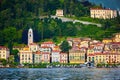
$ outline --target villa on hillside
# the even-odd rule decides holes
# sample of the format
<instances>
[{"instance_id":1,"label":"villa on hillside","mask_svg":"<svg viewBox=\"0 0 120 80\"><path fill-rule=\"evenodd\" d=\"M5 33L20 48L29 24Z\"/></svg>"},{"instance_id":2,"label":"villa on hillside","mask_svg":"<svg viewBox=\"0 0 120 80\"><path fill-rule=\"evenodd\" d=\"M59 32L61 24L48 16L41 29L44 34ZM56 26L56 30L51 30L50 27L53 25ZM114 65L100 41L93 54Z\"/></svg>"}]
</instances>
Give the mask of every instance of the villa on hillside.
<instances>
[{"instance_id":1,"label":"villa on hillside","mask_svg":"<svg viewBox=\"0 0 120 80\"><path fill-rule=\"evenodd\" d=\"M63 11L62 9L58 9L57 11L56 9L56 16L64 16Z\"/></svg>"},{"instance_id":2,"label":"villa on hillside","mask_svg":"<svg viewBox=\"0 0 120 80\"><path fill-rule=\"evenodd\" d=\"M104 19L109 19L117 17L117 12L118 11L109 9L95 8L90 8L90 14L91 18L95 18Z\"/></svg>"}]
</instances>

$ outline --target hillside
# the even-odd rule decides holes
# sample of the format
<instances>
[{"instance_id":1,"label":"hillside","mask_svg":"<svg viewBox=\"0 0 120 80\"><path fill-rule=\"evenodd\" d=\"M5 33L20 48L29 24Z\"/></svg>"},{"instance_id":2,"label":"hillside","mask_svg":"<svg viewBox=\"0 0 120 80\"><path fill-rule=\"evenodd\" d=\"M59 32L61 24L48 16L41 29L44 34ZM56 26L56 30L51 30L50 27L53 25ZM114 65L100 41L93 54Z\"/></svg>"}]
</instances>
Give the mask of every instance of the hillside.
<instances>
[{"instance_id":1,"label":"hillside","mask_svg":"<svg viewBox=\"0 0 120 80\"><path fill-rule=\"evenodd\" d=\"M89 9L90 7L94 7L96 5L92 5L88 2L80 2L77 0L8 0L0 0L0 45L3 45L12 46L16 44L27 43L27 31L30 27L33 28L34 32L34 41L37 42L38 42L45 39L54 39L57 37L66 37L70 36L77 37L90 37L94 39L101 39L105 37L108 37L113 34L111 33L119 32L119 20L120 22L119 18L108 20L103 20L99 21L102 22L103 26L103 28L99 28L94 25L85 25L78 23L73 24L72 22L63 22L59 19L51 19L50 17L43 19L39 19L39 16L46 16L55 15L56 8L57 9L64 9L64 15L67 16L72 17L70 16L80 17L89 16Z\"/></svg>"}]
</instances>

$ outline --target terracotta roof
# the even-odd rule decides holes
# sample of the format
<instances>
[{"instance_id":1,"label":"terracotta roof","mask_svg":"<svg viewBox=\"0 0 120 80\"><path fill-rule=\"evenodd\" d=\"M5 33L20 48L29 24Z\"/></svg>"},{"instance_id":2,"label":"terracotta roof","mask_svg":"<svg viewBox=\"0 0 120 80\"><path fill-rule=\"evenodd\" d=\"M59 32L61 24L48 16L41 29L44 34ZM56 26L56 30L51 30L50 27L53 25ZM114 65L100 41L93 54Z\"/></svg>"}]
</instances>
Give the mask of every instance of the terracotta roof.
<instances>
[{"instance_id":1,"label":"terracotta roof","mask_svg":"<svg viewBox=\"0 0 120 80\"><path fill-rule=\"evenodd\" d=\"M59 48L59 46L54 46L54 48Z\"/></svg>"},{"instance_id":2,"label":"terracotta roof","mask_svg":"<svg viewBox=\"0 0 120 80\"><path fill-rule=\"evenodd\" d=\"M46 42L41 43L43 44L54 44L54 42L50 41Z\"/></svg>"},{"instance_id":3,"label":"terracotta roof","mask_svg":"<svg viewBox=\"0 0 120 80\"><path fill-rule=\"evenodd\" d=\"M48 46L41 46L43 47L39 47L42 48L52 48Z\"/></svg>"},{"instance_id":4,"label":"terracotta roof","mask_svg":"<svg viewBox=\"0 0 120 80\"><path fill-rule=\"evenodd\" d=\"M62 53L59 54L68 54L66 53L60 52Z\"/></svg>"},{"instance_id":5,"label":"terracotta roof","mask_svg":"<svg viewBox=\"0 0 120 80\"><path fill-rule=\"evenodd\" d=\"M39 51L38 51L33 54L43 54Z\"/></svg>"},{"instance_id":6,"label":"terracotta roof","mask_svg":"<svg viewBox=\"0 0 120 80\"><path fill-rule=\"evenodd\" d=\"M30 43L30 45L37 45L37 43Z\"/></svg>"},{"instance_id":7,"label":"terracotta roof","mask_svg":"<svg viewBox=\"0 0 120 80\"><path fill-rule=\"evenodd\" d=\"M101 8L90 8L90 10L112 10L109 8L105 9Z\"/></svg>"},{"instance_id":8,"label":"terracotta roof","mask_svg":"<svg viewBox=\"0 0 120 80\"><path fill-rule=\"evenodd\" d=\"M111 42L111 44L120 44L120 42Z\"/></svg>"},{"instance_id":9,"label":"terracotta roof","mask_svg":"<svg viewBox=\"0 0 120 80\"><path fill-rule=\"evenodd\" d=\"M88 54L88 56L95 56L95 54Z\"/></svg>"},{"instance_id":10,"label":"terracotta roof","mask_svg":"<svg viewBox=\"0 0 120 80\"><path fill-rule=\"evenodd\" d=\"M40 52L43 54L51 54L48 52Z\"/></svg>"},{"instance_id":11,"label":"terracotta roof","mask_svg":"<svg viewBox=\"0 0 120 80\"><path fill-rule=\"evenodd\" d=\"M0 48L6 48L8 47L2 46L0 46Z\"/></svg>"},{"instance_id":12,"label":"terracotta roof","mask_svg":"<svg viewBox=\"0 0 120 80\"><path fill-rule=\"evenodd\" d=\"M77 41L75 40L79 41L81 39L79 38L73 38L73 40L74 40Z\"/></svg>"},{"instance_id":13,"label":"terracotta roof","mask_svg":"<svg viewBox=\"0 0 120 80\"><path fill-rule=\"evenodd\" d=\"M54 50L51 52L60 52L60 50Z\"/></svg>"},{"instance_id":14,"label":"terracotta roof","mask_svg":"<svg viewBox=\"0 0 120 80\"><path fill-rule=\"evenodd\" d=\"M70 37L67 38L68 41L73 39Z\"/></svg>"}]
</instances>

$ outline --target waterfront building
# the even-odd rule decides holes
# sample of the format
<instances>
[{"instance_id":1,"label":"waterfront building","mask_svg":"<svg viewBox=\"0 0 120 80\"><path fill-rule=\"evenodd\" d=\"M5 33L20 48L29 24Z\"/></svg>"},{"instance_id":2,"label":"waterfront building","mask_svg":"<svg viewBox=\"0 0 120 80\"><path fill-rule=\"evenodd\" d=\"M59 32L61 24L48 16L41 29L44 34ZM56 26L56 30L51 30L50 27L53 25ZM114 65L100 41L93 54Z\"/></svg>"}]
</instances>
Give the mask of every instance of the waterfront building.
<instances>
[{"instance_id":1,"label":"waterfront building","mask_svg":"<svg viewBox=\"0 0 120 80\"><path fill-rule=\"evenodd\" d=\"M69 62L72 63L82 64L85 63L85 56L86 52L85 48L82 48L77 50L71 49L69 52Z\"/></svg>"},{"instance_id":2,"label":"waterfront building","mask_svg":"<svg viewBox=\"0 0 120 80\"><path fill-rule=\"evenodd\" d=\"M104 19L108 19L117 17L117 12L118 11L109 9L95 8L91 8L90 10L90 14L91 18L95 18Z\"/></svg>"},{"instance_id":3,"label":"waterfront building","mask_svg":"<svg viewBox=\"0 0 120 80\"><path fill-rule=\"evenodd\" d=\"M62 53L61 51L60 56L60 63L68 63L68 53Z\"/></svg>"},{"instance_id":4,"label":"waterfront building","mask_svg":"<svg viewBox=\"0 0 120 80\"><path fill-rule=\"evenodd\" d=\"M106 58L106 54L100 53L95 53L94 57L95 59L94 60L95 64L103 63L106 64L107 63Z\"/></svg>"},{"instance_id":5,"label":"waterfront building","mask_svg":"<svg viewBox=\"0 0 120 80\"><path fill-rule=\"evenodd\" d=\"M60 51L58 50L53 50L51 55L52 61L53 62L60 62Z\"/></svg>"},{"instance_id":6,"label":"waterfront building","mask_svg":"<svg viewBox=\"0 0 120 80\"><path fill-rule=\"evenodd\" d=\"M62 9L58 9L57 11L56 9L56 16L64 16L63 11Z\"/></svg>"},{"instance_id":7,"label":"waterfront building","mask_svg":"<svg viewBox=\"0 0 120 80\"><path fill-rule=\"evenodd\" d=\"M92 46L88 48L87 53L87 62L94 62L95 61L94 57L95 57L94 47Z\"/></svg>"},{"instance_id":8,"label":"waterfront building","mask_svg":"<svg viewBox=\"0 0 120 80\"><path fill-rule=\"evenodd\" d=\"M50 53L48 52L42 52L42 63L50 63Z\"/></svg>"},{"instance_id":9,"label":"waterfront building","mask_svg":"<svg viewBox=\"0 0 120 80\"><path fill-rule=\"evenodd\" d=\"M7 60L10 55L10 52L8 48L4 46L0 46L0 59L4 59Z\"/></svg>"},{"instance_id":10,"label":"waterfront building","mask_svg":"<svg viewBox=\"0 0 120 80\"><path fill-rule=\"evenodd\" d=\"M29 50L31 49L27 46L23 48L24 49L19 51L20 58L20 62L21 64L24 63L33 63L33 52Z\"/></svg>"},{"instance_id":11,"label":"waterfront building","mask_svg":"<svg viewBox=\"0 0 120 80\"><path fill-rule=\"evenodd\" d=\"M30 28L28 31L28 44L29 46L32 42L33 44L33 30Z\"/></svg>"},{"instance_id":12,"label":"waterfront building","mask_svg":"<svg viewBox=\"0 0 120 80\"><path fill-rule=\"evenodd\" d=\"M104 55L103 59L105 60L103 62L106 64L113 64L120 63L120 54L118 53L112 53L111 51L107 52L105 51L101 54Z\"/></svg>"},{"instance_id":13,"label":"waterfront building","mask_svg":"<svg viewBox=\"0 0 120 80\"><path fill-rule=\"evenodd\" d=\"M42 52L38 51L34 53L34 63L41 63L42 61Z\"/></svg>"}]
</instances>

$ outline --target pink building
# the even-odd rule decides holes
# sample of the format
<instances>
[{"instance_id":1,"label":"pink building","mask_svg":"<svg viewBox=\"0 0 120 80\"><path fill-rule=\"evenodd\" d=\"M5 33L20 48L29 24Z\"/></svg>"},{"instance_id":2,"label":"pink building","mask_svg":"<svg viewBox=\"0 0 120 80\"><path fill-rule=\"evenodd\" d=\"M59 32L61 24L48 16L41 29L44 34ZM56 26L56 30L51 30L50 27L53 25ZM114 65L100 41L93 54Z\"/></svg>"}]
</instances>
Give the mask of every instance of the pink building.
<instances>
[{"instance_id":1,"label":"pink building","mask_svg":"<svg viewBox=\"0 0 120 80\"><path fill-rule=\"evenodd\" d=\"M42 63L50 63L50 53L46 52L42 52Z\"/></svg>"},{"instance_id":2,"label":"pink building","mask_svg":"<svg viewBox=\"0 0 120 80\"><path fill-rule=\"evenodd\" d=\"M68 54L66 53L60 53L60 63L68 63Z\"/></svg>"}]
</instances>

